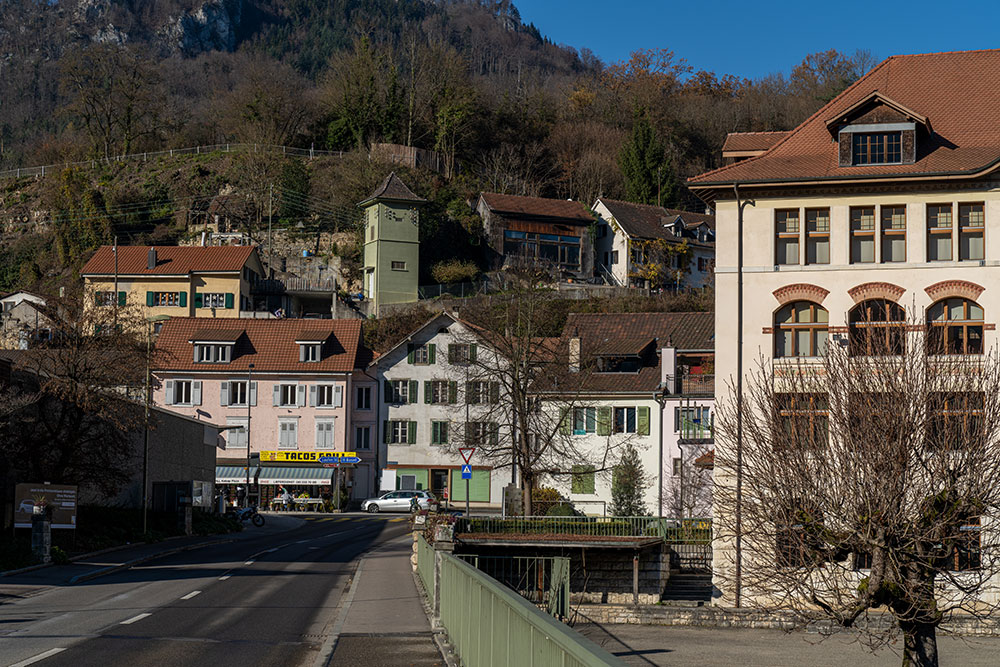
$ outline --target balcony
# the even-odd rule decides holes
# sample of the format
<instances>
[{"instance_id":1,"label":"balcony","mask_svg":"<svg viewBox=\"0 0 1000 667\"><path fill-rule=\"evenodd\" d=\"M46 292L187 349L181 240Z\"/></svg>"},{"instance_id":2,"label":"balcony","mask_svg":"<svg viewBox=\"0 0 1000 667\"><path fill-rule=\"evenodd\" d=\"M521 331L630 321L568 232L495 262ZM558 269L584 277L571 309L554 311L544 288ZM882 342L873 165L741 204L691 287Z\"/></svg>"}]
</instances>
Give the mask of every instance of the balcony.
<instances>
[{"instance_id":1,"label":"balcony","mask_svg":"<svg viewBox=\"0 0 1000 667\"><path fill-rule=\"evenodd\" d=\"M316 279L310 278L291 277L279 280L275 279L260 280L253 284L251 292L256 295L279 295L289 293L334 293L338 287L335 278L320 278Z\"/></svg>"},{"instance_id":2,"label":"balcony","mask_svg":"<svg viewBox=\"0 0 1000 667\"><path fill-rule=\"evenodd\" d=\"M684 395L709 396L714 396L714 375L699 375L681 375L680 380L679 394Z\"/></svg>"},{"instance_id":3,"label":"balcony","mask_svg":"<svg viewBox=\"0 0 1000 667\"><path fill-rule=\"evenodd\" d=\"M680 444L708 444L714 441L714 415L707 420L704 424L701 421L687 418L681 418L678 427L678 440Z\"/></svg>"}]
</instances>

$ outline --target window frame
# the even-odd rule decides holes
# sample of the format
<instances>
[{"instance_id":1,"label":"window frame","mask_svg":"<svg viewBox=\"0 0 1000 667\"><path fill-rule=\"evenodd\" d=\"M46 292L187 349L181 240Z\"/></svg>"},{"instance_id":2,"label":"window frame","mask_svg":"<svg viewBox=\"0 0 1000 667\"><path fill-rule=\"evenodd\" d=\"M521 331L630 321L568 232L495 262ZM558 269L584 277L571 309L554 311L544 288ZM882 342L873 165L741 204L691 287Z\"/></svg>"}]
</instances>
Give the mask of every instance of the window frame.
<instances>
[{"instance_id":1,"label":"window frame","mask_svg":"<svg viewBox=\"0 0 1000 667\"><path fill-rule=\"evenodd\" d=\"M180 292L152 292L153 296L152 301L152 307L180 307Z\"/></svg>"},{"instance_id":2,"label":"window frame","mask_svg":"<svg viewBox=\"0 0 1000 667\"><path fill-rule=\"evenodd\" d=\"M371 411L372 407L372 387L369 385L363 385L361 386L356 386L355 399L355 410L360 411Z\"/></svg>"},{"instance_id":3,"label":"window frame","mask_svg":"<svg viewBox=\"0 0 1000 667\"><path fill-rule=\"evenodd\" d=\"M907 261L906 236L907 216L906 205L902 204L879 205L878 219L879 231L879 263L902 263ZM887 242L898 238L902 239L903 254L902 259L887 259L888 256L892 256L892 252L887 252ZM895 226L896 218L892 211L902 210L902 227Z\"/></svg>"},{"instance_id":4,"label":"window frame","mask_svg":"<svg viewBox=\"0 0 1000 667\"><path fill-rule=\"evenodd\" d=\"M232 407L241 406L246 407L249 400L249 391L248 382L245 380L235 380L229 381L228 398L228 405ZM237 401L236 398L237 393L242 393L243 401ZM239 387L239 391L237 391L237 387Z\"/></svg>"},{"instance_id":5,"label":"window frame","mask_svg":"<svg viewBox=\"0 0 1000 667\"><path fill-rule=\"evenodd\" d=\"M394 271L399 271L403 272L407 271L406 265L406 261L402 260L391 260L390 265L390 269Z\"/></svg>"},{"instance_id":6,"label":"window frame","mask_svg":"<svg viewBox=\"0 0 1000 667\"><path fill-rule=\"evenodd\" d=\"M193 395L194 381L187 379L181 379L179 380L174 380L173 388L173 405L188 406L193 405ZM182 386L186 388L186 400L179 400Z\"/></svg>"},{"instance_id":7,"label":"window frame","mask_svg":"<svg viewBox=\"0 0 1000 667\"><path fill-rule=\"evenodd\" d=\"M928 203L925 208L926 216L927 254L926 262L933 262L954 261L955 255L955 238L954 234L955 224L954 205L950 203ZM937 249L937 244L931 241L943 236L947 236L949 244L949 254L947 258L936 257L931 259L932 247ZM937 224L932 225L932 218L936 223L940 222L941 217L945 212L947 208L948 226ZM932 217L932 209L936 211Z\"/></svg>"},{"instance_id":8,"label":"window frame","mask_svg":"<svg viewBox=\"0 0 1000 667\"><path fill-rule=\"evenodd\" d=\"M985 350L985 309L975 301L962 297L949 297L935 302L928 307L926 317L928 330L927 335L927 343L930 354L943 356L958 355L982 355ZM962 317L957 319L951 319L952 304L955 300L962 303ZM978 330L978 350L969 352L969 341L976 339L969 335L970 330ZM954 328L961 332L959 339L961 343L961 349L955 348L953 352L951 346L953 340L951 332ZM943 318L931 320L933 311L937 306L941 307ZM972 307L978 308L984 317L978 320L971 318ZM937 328L943 331L938 340Z\"/></svg>"},{"instance_id":9,"label":"window frame","mask_svg":"<svg viewBox=\"0 0 1000 667\"><path fill-rule=\"evenodd\" d=\"M316 419L314 424L315 446L316 450L326 450L335 449L336 445L336 417L325 417ZM319 435L321 430L329 432L329 444L321 444Z\"/></svg>"},{"instance_id":10,"label":"window frame","mask_svg":"<svg viewBox=\"0 0 1000 667\"><path fill-rule=\"evenodd\" d=\"M614 406L612 412L612 434L636 434L638 430L638 412L636 406ZM622 416L621 420L618 415Z\"/></svg>"},{"instance_id":11,"label":"window frame","mask_svg":"<svg viewBox=\"0 0 1000 667\"><path fill-rule=\"evenodd\" d=\"M409 420L398 419L396 420L388 420L387 425L388 429L387 444L394 445L405 445L409 444ZM400 437L400 431L402 435Z\"/></svg>"},{"instance_id":12,"label":"window frame","mask_svg":"<svg viewBox=\"0 0 1000 667\"><path fill-rule=\"evenodd\" d=\"M278 419L278 428L279 432L277 445L279 450L298 450L298 418L293 418L283 417ZM290 445L287 441L292 441Z\"/></svg>"},{"instance_id":13,"label":"window frame","mask_svg":"<svg viewBox=\"0 0 1000 667\"><path fill-rule=\"evenodd\" d=\"M897 130L870 132L853 132L851 139L851 166L869 166L902 164L903 155L902 146L902 131ZM894 155L897 159L889 159Z\"/></svg>"},{"instance_id":14,"label":"window frame","mask_svg":"<svg viewBox=\"0 0 1000 667\"><path fill-rule=\"evenodd\" d=\"M354 447L356 451L371 451L372 439L372 425L368 424L360 425L355 424L355 430ZM359 437L363 431L366 437L363 439Z\"/></svg>"},{"instance_id":15,"label":"window frame","mask_svg":"<svg viewBox=\"0 0 1000 667\"><path fill-rule=\"evenodd\" d=\"M826 446L829 442L829 425L830 415L829 398L827 394L819 392L808 393L804 392L780 392L775 394L775 421L778 431L775 435L775 442L778 447L784 449L798 448L804 445L810 449L816 450ZM805 423L804 432L808 439L807 443L791 442L791 438L800 432L799 423Z\"/></svg>"},{"instance_id":16,"label":"window frame","mask_svg":"<svg viewBox=\"0 0 1000 667\"><path fill-rule=\"evenodd\" d=\"M830 263L830 207L825 207L805 208L806 251L804 258L806 265L822 265ZM809 261L810 255L817 256L816 249L825 239L826 245L826 261ZM821 218L810 219L811 213L814 217L821 213L825 213L825 229L822 228Z\"/></svg>"},{"instance_id":17,"label":"window frame","mask_svg":"<svg viewBox=\"0 0 1000 667\"><path fill-rule=\"evenodd\" d=\"M878 217L875 205L849 206L850 248L849 264L871 264L876 263L877 255L877 225ZM860 244L856 250L856 244L871 242L871 260L863 260Z\"/></svg>"},{"instance_id":18,"label":"window frame","mask_svg":"<svg viewBox=\"0 0 1000 667\"><path fill-rule=\"evenodd\" d=\"M449 444L450 434L450 422L447 420L431 420L431 439L430 444L436 446Z\"/></svg>"},{"instance_id":19,"label":"window frame","mask_svg":"<svg viewBox=\"0 0 1000 667\"><path fill-rule=\"evenodd\" d=\"M906 316L904 307L888 299L868 299L857 304L848 312L848 335L849 355L853 357L873 356L873 350L883 352L880 356L898 356L905 353L906 345ZM881 304L885 319L873 319L873 310ZM884 348L880 350L873 343L873 336L884 336ZM855 318L855 314L861 312L863 308L865 312L864 317ZM858 347L863 343L863 350ZM871 332L883 332L874 334Z\"/></svg>"},{"instance_id":20,"label":"window frame","mask_svg":"<svg viewBox=\"0 0 1000 667\"><path fill-rule=\"evenodd\" d=\"M796 208L784 208L774 210L775 260L775 265L782 266L800 266L802 261L801 224L800 210ZM786 244L795 243L795 262L787 262L788 254ZM783 224L784 231L780 230ZM785 251L781 252L784 247Z\"/></svg>"},{"instance_id":21,"label":"window frame","mask_svg":"<svg viewBox=\"0 0 1000 667\"><path fill-rule=\"evenodd\" d=\"M446 405L450 404L449 398L450 396L450 382L446 380L433 379L429 381L430 395L428 399L430 405Z\"/></svg>"},{"instance_id":22,"label":"window frame","mask_svg":"<svg viewBox=\"0 0 1000 667\"><path fill-rule=\"evenodd\" d=\"M393 405L404 405L410 403L409 390L410 380L406 379L395 379L389 381L392 394L390 403Z\"/></svg>"},{"instance_id":23,"label":"window frame","mask_svg":"<svg viewBox=\"0 0 1000 667\"><path fill-rule=\"evenodd\" d=\"M248 445L247 431L248 421L247 417L226 417L226 426L239 426L243 428L239 429L230 429L226 431L226 449L246 449ZM238 434L242 436L235 442L230 439L230 434Z\"/></svg>"},{"instance_id":24,"label":"window frame","mask_svg":"<svg viewBox=\"0 0 1000 667\"><path fill-rule=\"evenodd\" d=\"M801 300L787 303L776 310L773 316L773 358L819 357L823 355L819 353L819 341L818 334L825 333L827 342L829 337L829 312L820 305L814 302ZM800 304L808 304L810 308L810 320L806 322L778 322L778 315L787 308L791 308L793 313L798 313L794 308ZM792 353L779 354L779 341L781 341L785 330L792 332ZM798 354L799 339L798 332L804 330L809 332L809 344L810 348L808 354ZM817 320L817 315L820 311L826 314L826 321Z\"/></svg>"},{"instance_id":25,"label":"window frame","mask_svg":"<svg viewBox=\"0 0 1000 667\"><path fill-rule=\"evenodd\" d=\"M336 408L336 391L337 385L333 383L318 383L316 386L315 403L317 408ZM325 400L324 394L328 394L328 400Z\"/></svg>"},{"instance_id":26,"label":"window frame","mask_svg":"<svg viewBox=\"0 0 1000 667\"><path fill-rule=\"evenodd\" d=\"M958 202L957 206L958 212L958 261L980 261L985 260L986 207L984 202ZM966 256L964 239L979 237L980 241L979 246L982 254L978 257ZM978 207L978 224L972 221L973 207Z\"/></svg>"},{"instance_id":27,"label":"window frame","mask_svg":"<svg viewBox=\"0 0 1000 667\"><path fill-rule=\"evenodd\" d=\"M285 382L278 384L279 388L279 396L278 407L298 407L298 384ZM291 397L291 402L286 401L286 391Z\"/></svg>"}]
</instances>

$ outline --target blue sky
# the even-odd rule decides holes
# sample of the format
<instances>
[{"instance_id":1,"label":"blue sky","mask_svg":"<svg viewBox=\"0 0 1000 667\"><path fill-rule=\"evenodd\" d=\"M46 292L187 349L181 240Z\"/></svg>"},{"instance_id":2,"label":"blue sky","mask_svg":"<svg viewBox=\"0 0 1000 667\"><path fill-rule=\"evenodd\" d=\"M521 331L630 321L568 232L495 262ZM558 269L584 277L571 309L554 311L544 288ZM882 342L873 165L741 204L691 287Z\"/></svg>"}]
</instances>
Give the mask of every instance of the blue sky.
<instances>
[{"instance_id":1,"label":"blue sky","mask_svg":"<svg viewBox=\"0 0 1000 667\"><path fill-rule=\"evenodd\" d=\"M626 58L634 49L668 47L697 69L754 78L776 72L789 72L806 54L833 48L850 54L859 48L868 48L878 61L894 54L994 48L1000 48L1000 3L994 2L900 0L845 0L841 2L744 0L688 0L684 2L645 0L514 0L524 22L533 24L554 42L589 48L607 63Z\"/></svg>"}]
</instances>

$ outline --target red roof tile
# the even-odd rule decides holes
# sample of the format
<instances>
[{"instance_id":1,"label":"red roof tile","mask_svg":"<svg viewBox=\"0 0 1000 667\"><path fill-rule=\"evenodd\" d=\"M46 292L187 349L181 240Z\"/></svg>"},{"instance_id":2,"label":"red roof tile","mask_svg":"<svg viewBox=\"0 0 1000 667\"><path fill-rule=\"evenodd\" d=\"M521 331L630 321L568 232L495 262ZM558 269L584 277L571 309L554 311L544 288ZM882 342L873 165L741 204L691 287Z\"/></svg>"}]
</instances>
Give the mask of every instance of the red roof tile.
<instances>
[{"instance_id":1,"label":"red roof tile","mask_svg":"<svg viewBox=\"0 0 1000 667\"><path fill-rule=\"evenodd\" d=\"M185 275L190 272L225 272L240 271L256 248L255 246L155 246L157 257L156 265L152 270L148 269L148 254L151 246L118 246L118 275ZM81 275L110 275L115 272L113 246L101 246L81 270Z\"/></svg>"},{"instance_id":2,"label":"red roof tile","mask_svg":"<svg viewBox=\"0 0 1000 667\"><path fill-rule=\"evenodd\" d=\"M790 133L787 131L770 131L768 132L737 132L728 134L722 148L722 153L731 152L738 152L761 151L768 149Z\"/></svg>"},{"instance_id":3,"label":"red roof tile","mask_svg":"<svg viewBox=\"0 0 1000 667\"><path fill-rule=\"evenodd\" d=\"M1000 50L974 51L895 56L885 60L761 155L696 176L688 181L692 188L739 183L759 183L908 177L975 173L1000 163ZM927 119L934 132L929 136L918 131L917 158L914 164L839 167L837 145L832 139L826 122L843 114L876 92Z\"/></svg>"},{"instance_id":4,"label":"red roof tile","mask_svg":"<svg viewBox=\"0 0 1000 667\"><path fill-rule=\"evenodd\" d=\"M566 221L570 221L574 224L591 224L594 220L588 208L580 202L571 200L553 199L500 194L483 192L481 197L491 211L503 215L515 217L544 218L554 218Z\"/></svg>"},{"instance_id":5,"label":"red roof tile","mask_svg":"<svg viewBox=\"0 0 1000 667\"><path fill-rule=\"evenodd\" d=\"M250 363L254 364L253 373L268 372L311 373L318 372L349 372L362 366L365 356L361 343L361 320L309 320L307 329L313 334L320 332L327 337L320 362L299 362L299 345L295 341L306 325L302 319L244 319L172 318L165 322L157 339L154 357L154 368L163 371L246 371ZM237 341L230 364L194 363L191 340L214 331L225 333L242 331L246 334Z\"/></svg>"}]
</instances>

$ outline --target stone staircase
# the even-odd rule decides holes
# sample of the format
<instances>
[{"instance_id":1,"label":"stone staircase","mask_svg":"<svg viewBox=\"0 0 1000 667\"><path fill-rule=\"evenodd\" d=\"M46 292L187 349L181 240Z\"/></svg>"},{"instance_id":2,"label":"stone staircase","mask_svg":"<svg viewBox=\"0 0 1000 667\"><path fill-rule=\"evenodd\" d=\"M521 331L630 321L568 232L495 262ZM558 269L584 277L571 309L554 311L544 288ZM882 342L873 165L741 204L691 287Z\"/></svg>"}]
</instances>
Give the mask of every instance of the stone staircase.
<instances>
[{"instance_id":1,"label":"stone staircase","mask_svg":"<svg viewBox=\"0 0 1000 667\"><path fill-rule=\"evenodd\" d=\"M712 582L712 576L710 572L694 571L673 571L671 575L661 597L662 602L669 604L698 606L711 601L713 589Z\"/></svg>"}]
</instances>

